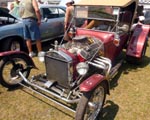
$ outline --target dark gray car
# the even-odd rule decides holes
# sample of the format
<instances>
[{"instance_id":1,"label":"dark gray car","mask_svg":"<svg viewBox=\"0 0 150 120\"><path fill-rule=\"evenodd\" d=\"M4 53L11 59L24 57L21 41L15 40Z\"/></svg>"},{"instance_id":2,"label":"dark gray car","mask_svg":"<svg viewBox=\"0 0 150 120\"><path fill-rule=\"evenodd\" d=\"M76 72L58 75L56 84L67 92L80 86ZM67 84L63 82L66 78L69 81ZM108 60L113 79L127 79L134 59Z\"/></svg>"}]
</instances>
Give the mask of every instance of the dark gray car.
<instances>
[{"instance_id":1,"label":"dark gray car","mask_svg":"<svg viewBox=\"0 0 150 120\"><path fill-rule=\"evenodd\" d=\"M8 10L3 8L0 8L0 51L17 50L22 50L25 46L25 44L23 36L23 24L21 19L17 17L13 14L9 14ZM62 37L64 33L64 23L65 11L65 7L60 6L48 5L39 5L42 17L42 22L40 26L41 36L41 38L42 42L56 39Z\"/></svg>"}]
</instances>

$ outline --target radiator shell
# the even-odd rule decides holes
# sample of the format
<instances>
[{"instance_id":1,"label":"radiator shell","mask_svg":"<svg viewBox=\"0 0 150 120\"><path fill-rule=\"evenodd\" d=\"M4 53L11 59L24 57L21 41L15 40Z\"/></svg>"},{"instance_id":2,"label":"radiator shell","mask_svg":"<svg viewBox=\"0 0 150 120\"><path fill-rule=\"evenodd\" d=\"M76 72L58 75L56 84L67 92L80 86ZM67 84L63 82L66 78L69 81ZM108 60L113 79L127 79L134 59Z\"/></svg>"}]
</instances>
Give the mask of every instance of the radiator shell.
<instances>
[{"instance_id":1,"label":"radiator shell","mask_svg":"<svg viewBox=\"0 0 150 120\"><path fill-rule=\"evenodd\" d=\"M65 88L71 88L71 84L70 83L74 81L75 76L76 72L75 71L74 72L77 61L73 59L77 58L75 57L73 57L63 51L54 51L52 52L48 52L45 56L45 62L47 78L48 80L52 80L57 82L57 84Z\"/></svg>"}]
</instances>

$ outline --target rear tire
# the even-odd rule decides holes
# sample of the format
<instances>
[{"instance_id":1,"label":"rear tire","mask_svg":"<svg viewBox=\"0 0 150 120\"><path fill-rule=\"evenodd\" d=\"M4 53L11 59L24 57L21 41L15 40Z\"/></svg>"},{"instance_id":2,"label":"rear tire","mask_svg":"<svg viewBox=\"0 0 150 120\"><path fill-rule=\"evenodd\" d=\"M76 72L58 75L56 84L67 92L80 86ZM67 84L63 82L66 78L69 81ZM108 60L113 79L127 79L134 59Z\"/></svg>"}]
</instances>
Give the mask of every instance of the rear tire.
<instances>
[{"instance_id":1,"label":"rear tire","mask_svg":"<svg viewBox=\"0 0 150 120\"><path fill-rule=\"evenodd\" d=\"M83 93L83 95L80 100L77 107L76 112L75 120L96 120L96 119L99 115L99 114L101 111L103 107L105 101L106 95L106 88L104 83L101 83L100 85L96 87L93 91L85 93Z\"/></svg>"}]
</instances>

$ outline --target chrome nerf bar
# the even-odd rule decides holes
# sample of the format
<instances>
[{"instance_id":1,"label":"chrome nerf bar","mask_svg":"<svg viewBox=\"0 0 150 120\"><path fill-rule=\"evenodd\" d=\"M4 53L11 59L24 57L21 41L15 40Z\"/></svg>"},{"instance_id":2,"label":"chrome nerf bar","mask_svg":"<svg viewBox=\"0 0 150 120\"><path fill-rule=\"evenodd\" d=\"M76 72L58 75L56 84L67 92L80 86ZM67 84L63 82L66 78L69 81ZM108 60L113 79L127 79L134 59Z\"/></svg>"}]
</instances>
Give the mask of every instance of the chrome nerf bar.
<instances>
[{"instance_id":1,"label":"chrome nerf bar","mask_svg":"<svg viewBox=\"0 0 150 120\"><path fill-rule=\"evenodd\" d=\"M52 95L58 98L63 100L64 101L68 103L76 103L80 100L79 99L71 100L65 98L59 95L54 93L55 92L51 92L51 91L37 85L30 82L29 81L27 78L25 78L23 74L21 74L23 73L19 71L19 74L23 79L26 83L36 88L48 93L51 95Z\"/></svg>"}]
</instances>

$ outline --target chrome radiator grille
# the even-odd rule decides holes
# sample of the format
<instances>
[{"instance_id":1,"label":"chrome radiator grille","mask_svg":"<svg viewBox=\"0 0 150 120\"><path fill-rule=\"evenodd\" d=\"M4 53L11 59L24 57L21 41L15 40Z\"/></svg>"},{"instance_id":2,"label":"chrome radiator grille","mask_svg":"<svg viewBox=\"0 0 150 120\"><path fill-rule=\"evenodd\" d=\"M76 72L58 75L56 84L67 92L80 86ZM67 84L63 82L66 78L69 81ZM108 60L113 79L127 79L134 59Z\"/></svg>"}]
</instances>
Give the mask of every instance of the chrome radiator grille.
<instances>
[{"instance_id":1,"label":"chrome radiator grille","mask_svg":"<svg viewBox=\"0 0 150 120\"><path fill-rule=\"evenodd\" d=\"M66 55L64 58L64 56L57 53L50 53L52 52L48 53L47 54L45 57L45 62L46 70L47 78L48 80L52 80L57 81L58 84L63 87L68 88L70 87L69 84L72 79L72 75L73 76L71 72L73 70L70 70L72 67L71 68L72 62L71 58L67 59Z\"/></svg>"}]
</instances>

